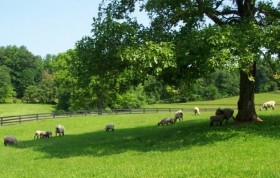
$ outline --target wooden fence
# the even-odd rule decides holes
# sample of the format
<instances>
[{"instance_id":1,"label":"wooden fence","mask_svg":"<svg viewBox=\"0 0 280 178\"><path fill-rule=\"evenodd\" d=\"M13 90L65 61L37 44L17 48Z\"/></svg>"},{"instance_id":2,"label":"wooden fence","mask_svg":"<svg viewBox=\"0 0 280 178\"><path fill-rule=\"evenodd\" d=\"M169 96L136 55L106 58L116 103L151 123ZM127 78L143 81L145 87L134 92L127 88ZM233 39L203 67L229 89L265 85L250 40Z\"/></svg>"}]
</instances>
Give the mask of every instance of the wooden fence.
<instances>
[{"instance_id":1,"label":"wooden fence","mask_svg":"<svg viewBox=\"0 0 280 178\"><path fill-rule=\"evenodd\" d=\"M109 111L101 110L86 110L74 112L60 112L46 113L34 114L24 115L4 116L0 117L0 122L1 126L5 125L14 124L31 121L47 119L63 118L68 117L82 116L95 115L107 115L128 114L137 114L156 113L173 112L175 113L176 111L181 109L185 112L193 112L193 109L187 108L143 108L139 109L114 109ZM214 111L218 108L200 108L200 111Z\"/></svg>"}]
</instances>

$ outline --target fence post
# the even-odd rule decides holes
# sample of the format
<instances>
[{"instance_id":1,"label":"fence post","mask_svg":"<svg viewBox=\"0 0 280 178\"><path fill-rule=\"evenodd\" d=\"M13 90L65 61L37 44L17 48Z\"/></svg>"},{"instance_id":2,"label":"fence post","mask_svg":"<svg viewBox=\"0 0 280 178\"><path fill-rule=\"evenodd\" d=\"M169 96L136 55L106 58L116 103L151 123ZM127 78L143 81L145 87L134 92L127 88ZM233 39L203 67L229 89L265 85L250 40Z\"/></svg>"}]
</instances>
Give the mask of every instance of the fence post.
<instances>
[{"instance_id":1,"label":"fence post","mask_svg":"<svg viewBox=\"0 0 280 178\"><path fill-rule=\"evenodd\" d=\"M21 116L19 114L19 123L21 123Z\"/></svg>"},{"instance_id":2,"label":"fence post","mask_svg":"<svg viewBox=\"0 0 280 178\"><path fill-rule=\"evenodd\" d=\"M3 124L3 117L1 117L1 127Z\"/></svg>"},{"instance_id":3,"label":"fence post","mask_svg":"<svg viewBox=\"0 0 280 178\"><path fill-rule=\"evenodd\" d=\"M143 113L147 112L146 111L144 107L143 109Z\"/></svg>"},{"instance_id":4,"label":"fence post","mask_svg":"<svg viewBox=\"0 0 280 178\"><path fill-rule=\"evenodd\" d=\"M38 122L39 118L39 114L36 115L36 119Z\"/></svg>"},{"instance_id":5,"label":"fence post","mask_svg":"<svg viewBox=\"0 0 280 178\"><path fill-rule=\"evenodd\" d=\"M53 118L55 118L55 112L53 112Z\"/></svg>"},{"instance_id":6,"label":"fence post","mask_svg":"<svg viewBox=\"0 0 280 178\"><path fill-rule=\"evenodd\" d=\"M158 108L156 108L156 113L158 113Z\"/></svg>"}]
</instances>

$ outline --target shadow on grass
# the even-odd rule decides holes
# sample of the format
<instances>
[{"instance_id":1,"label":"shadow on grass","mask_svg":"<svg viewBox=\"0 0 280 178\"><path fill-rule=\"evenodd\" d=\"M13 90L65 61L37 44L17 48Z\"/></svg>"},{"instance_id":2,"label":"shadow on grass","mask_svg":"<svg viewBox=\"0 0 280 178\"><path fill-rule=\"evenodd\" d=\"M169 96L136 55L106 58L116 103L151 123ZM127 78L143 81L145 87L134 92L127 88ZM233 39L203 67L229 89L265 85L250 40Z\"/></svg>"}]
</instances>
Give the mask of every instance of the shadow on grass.
<instances>
[{"instance_id":1,"label":"shadow on grass","mask_svg":"<svg viewBox=\"0 0 280 178\"><path fill-rule=\"evenodd\" d=\"M215 126L211 128L208 121L198 120L192 120L176 123L174 125L166 126L152 126L123 129L117 129L115 132L95 131L88 133L73 135L67 135L60 137L53 137L49 139L39 139L23 141L16 147L20 149L31 148L35 151L44 152L48 158L64 158L78 156L104 156L123 153L127 151L147 152L152 151L166 152L181 149L189 149L194 146L210 145L216 142L226 141L241 134L247 134L248 135L255 134L269 137L279 139L280 135L278 133L280 128L278 120L279 116L274 116L272 117L263 117L265 121L260 123L250 124L235 125L231 122L226 126Z\"/></svg>"}]
</instances>

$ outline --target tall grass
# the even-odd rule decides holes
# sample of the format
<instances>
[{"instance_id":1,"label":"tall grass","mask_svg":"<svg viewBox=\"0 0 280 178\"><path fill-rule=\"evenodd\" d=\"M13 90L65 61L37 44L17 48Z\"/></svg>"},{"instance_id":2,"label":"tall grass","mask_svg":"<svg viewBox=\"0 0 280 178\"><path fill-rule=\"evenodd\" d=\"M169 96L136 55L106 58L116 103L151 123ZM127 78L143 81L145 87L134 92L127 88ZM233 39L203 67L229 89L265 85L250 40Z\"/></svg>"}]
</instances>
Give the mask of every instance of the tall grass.
<instances>
[{"instance_id":1,"label":"tall grass","mask_svg":"<svg viewBox=\"0 0 280 178\"><path fill-rule=\"evenodd\" d=\"M210 112L203 112L198 117L191 112L185 113L183 122L178 122L173 125L157 127L157 122L164 117L173 117L173 113L93 116L45 120L25 123L16 125L2 126L0 130L0 135L16 135L20 142L17 146L0 146L0 157L2 162L0 172L1 177L100 177L191 177L280 177L279 165L280 161L279 142L280 136L279 132L280 124L278 113L280 109L277 108L273 111L258 111L260 116L265 121L252 124L233 125L232 119L228 125L209 127L209 116L214 114ZM32 139L36 130L53 130L56 124L63 124L66 129L64 137L53 137L49 139ZM105 132L105 125L110 123L115 124L116 132Z\"/></svg>"}]
</instances>

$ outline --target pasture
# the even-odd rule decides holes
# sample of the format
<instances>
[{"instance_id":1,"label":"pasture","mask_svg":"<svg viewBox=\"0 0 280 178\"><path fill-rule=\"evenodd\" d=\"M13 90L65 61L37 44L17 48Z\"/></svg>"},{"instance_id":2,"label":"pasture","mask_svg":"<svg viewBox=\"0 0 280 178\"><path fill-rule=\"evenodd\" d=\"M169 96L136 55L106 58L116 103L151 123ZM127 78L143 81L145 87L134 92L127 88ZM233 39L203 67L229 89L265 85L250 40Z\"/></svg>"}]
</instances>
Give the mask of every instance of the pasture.
<instances>
[{"instance_id":1,"label":"pasture","mask_svg":"<svg viewBox=\"0 0 280 178\"><path fill-rule=\"evenodd\" d=\"M166 117L173 117L175 113L108 115L79 117L42 120L7 126L2 126L0 130L0 136L9 135L15 135L19 141L18 146L0 146L1 168L0 173L1 177L68 177L72 178L81 177L159 177L167 178L172 177L280 177L279 165L280 161L279 142L280 136L279 132L280 128L279 109L258 112L263 122L253 124L233 125L233 121L229 120L229 125L209 127L209 116L215 114L211 112L201 112L200 116L195 116L193 112L185 112L183 122L177 122L173 125L163 126L157 126L157 122ZM33 139L36 130L50 130L54 131L54 127L58 124L65 125L65 136L40 139ZM115 132L104 132L105 124L115 124Z\"/></svg>"},{"instance_id":2,"label":"pasture","mask_svg":"<svg viewBox=\"0 0 280 178\"><path fill-rule=\"evenodd\" d=\"M236 108L237 97L228 98L212 101L201 101L186 103L153 105L144 107L159 108L191 108L198 105L201 109L201 115L195 116L193 112L184 112L184 122L178 122L173 125L163 126L156 126L163 117L173 117L174 113L135 114L119 115L101 115L41 120L6 126L1 126L0 131L1 140L6 135L13 135L18 138L19 144L15 146L8 146L0 145L0 157L2 162L0 172L1 177L5 178L14 177L47 177L68 177L72 178L81 177L160 177L164 178L175 177L280 177L280 172L278 168L280 163L279 141L280 137L280 108L278 104L280 100L278 93L255 94L256 109L259 115L264 121L252 124L233 125L233 121L229 120L229 125L209 127L209 115L214 115L214 111L204 112L203 108L231 107ZM0 104L0 116L24 114L46 113L54 111L54 105ZM33 139L36 130L53 130L53 137L49 139ZM258 111L262 102L272 99L276 101L276 110ZM54 137L54 127L58 124L65 125L65 137ZM115 132L105 132L105 124L115 124ZM235 109L234 116L238 111Z\"/></svg>"},{"instance_id":3,"label":"pasture","mask_svg":"<svg viewBox=\"0 0 280 178\"><path fill-rule=\"evenodd\" d=\"M10 116L28 114L46 113L50 113L54 111L55 111L55 105L45 104L30 104L18 103L14 104L10 103L11 104L0 104L0 116Z\"/></svg>"}]
</instances>

